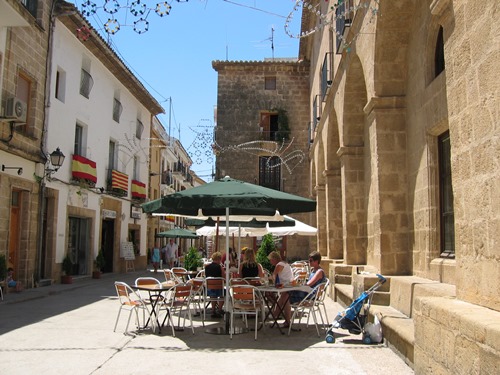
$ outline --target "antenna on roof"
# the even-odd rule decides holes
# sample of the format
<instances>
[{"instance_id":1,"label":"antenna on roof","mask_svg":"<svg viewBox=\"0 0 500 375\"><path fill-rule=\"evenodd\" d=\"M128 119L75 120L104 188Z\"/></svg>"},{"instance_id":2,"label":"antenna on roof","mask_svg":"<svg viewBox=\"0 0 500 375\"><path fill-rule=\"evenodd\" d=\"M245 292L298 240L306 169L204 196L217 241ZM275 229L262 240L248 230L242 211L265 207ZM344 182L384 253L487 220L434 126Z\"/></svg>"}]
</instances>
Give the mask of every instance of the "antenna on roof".
<instances>
[{"instance_id":1,"label":"antenna on roof","mask_svg":"<svg viewBox=\"0 0 500 375\"><path fill-rule=\"evenodd\" d=\"M272 28L271 43L272 55L273 61L274 59L274 32L275 30L273 25Z\"/></svg>"}]
</instances>

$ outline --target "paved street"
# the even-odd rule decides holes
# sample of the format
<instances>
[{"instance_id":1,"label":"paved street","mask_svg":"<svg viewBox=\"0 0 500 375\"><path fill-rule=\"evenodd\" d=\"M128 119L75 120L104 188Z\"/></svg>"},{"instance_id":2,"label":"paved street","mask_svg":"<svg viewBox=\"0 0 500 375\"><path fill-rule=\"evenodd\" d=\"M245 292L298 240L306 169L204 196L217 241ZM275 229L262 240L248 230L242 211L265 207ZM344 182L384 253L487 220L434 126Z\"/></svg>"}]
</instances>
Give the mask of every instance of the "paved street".
<instances>
[{"instance_id":1,"label":"paved street","mask_svg":"<svg viewBox=\"0 0 500 375\"><path fill-rule=\"evenodd\" d=\"M313 325L291 333L290 337L280 334L276 328L266 327L258 332L258 340L254 341L253 332L233 336L208 334L204 331L209 327L222 326L221 320L211 320L202 327L200 318L195 318L195 335L188 329L176 333L177 337L173 338L170 329L164 329L161 335L153 334L148 330L137 333L123 334L128 313L122 314L117 331L112 332L119 307L113 284L115 279L131 283L145 273L137 272L124 275L104 275L100 280L86 279L77 280L71 285L57 285L8 294L0 305L0 373L12 375L21 374L143 374L183 373L192 374L232 374L263 373L316 374L410 374L414 373L398 356L383 344L367 346L361 343L361 336L350 336L347 331L338 330L336 344L326 344L323 334L318 338ZM330 321L343 307L329 300L327 307ZM133 317L129 329L134 329Z\"/></svg>"}]
</instances>

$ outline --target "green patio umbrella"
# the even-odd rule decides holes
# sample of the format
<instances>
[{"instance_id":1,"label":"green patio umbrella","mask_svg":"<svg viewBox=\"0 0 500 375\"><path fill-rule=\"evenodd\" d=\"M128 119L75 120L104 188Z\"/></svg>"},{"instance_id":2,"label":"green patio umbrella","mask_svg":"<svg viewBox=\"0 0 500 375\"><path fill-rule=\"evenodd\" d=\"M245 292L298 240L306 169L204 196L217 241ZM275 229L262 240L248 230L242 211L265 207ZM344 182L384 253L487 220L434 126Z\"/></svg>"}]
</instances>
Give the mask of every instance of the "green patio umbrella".
<instances>
[{"instance_id":1,"label":"green patio umbrella","mask_svg":"<svg viewBox=\"0 0 500 375\"><path fill-rule=\"evenodd\" d=\"M177 192L143 204L142 208L145 213L153 213L176 214L188 216L226 216L226 210L229 209L229 215L272 216L278 211L281 215L293 213L316 211L316 201L306 198L226 177L207 184Z\"/></svg>"},{"instance_id":2,"label":"green patio umbrella","mask_svg":"<svg viewBox=\"0 0 500 375\"><path fill-rule=\"evenodd\" d=\"M144 213L169 214L174 214L188 216L224 217L226 226L226 238L229 238L229 224L231 215L262 216L274 217L278 211L280 215L295 213L316 211L316 201L310 199L226 177L207 184L188 189L168 195L157 200L145 203L142 206ZM229 241L226 241L226 269L229 264ZM216 331L225 334L229 333L228 316L226 316L226 328L224 332ZM226 285L229 285L229 272L226 272ZM225 306L229 305L229 295L227 292Z\"/></svg>"},{"instance_id":3,"label":"green patio umbrella","mask_svg":"<svg viewBox=\"0 0 500 375\"><path fill-rule=\"evenodd\" d=\"M174 228L174 229L162 232L156 234L156 237L163 238L181 238L194 239L198 239L199 237L195 232L188 230L180 228Z\"/></svg>"}]
</instances>

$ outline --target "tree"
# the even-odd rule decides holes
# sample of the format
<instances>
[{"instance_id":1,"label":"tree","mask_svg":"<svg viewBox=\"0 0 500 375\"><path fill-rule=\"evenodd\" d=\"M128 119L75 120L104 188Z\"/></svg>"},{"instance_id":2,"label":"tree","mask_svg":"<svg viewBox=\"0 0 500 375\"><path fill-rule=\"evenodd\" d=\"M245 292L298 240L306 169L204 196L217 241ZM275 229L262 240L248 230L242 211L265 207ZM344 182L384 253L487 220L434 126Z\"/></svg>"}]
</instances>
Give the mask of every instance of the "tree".
<instances>
[{"instance_id":1,"label":"tree","mask_svg":"<svg viewBox=\"0 0 500 375\"><path fill-rule=\"evenodd\" d=\"M274 267L271 264L268 258L268 256L271 252L276 250L276 246L272 234L264 235L262 240L261 245L258 250L256 256L256 261L261 264L263 268L267 269L268 271L272 272Z\"/></svg>"}]
</instances>

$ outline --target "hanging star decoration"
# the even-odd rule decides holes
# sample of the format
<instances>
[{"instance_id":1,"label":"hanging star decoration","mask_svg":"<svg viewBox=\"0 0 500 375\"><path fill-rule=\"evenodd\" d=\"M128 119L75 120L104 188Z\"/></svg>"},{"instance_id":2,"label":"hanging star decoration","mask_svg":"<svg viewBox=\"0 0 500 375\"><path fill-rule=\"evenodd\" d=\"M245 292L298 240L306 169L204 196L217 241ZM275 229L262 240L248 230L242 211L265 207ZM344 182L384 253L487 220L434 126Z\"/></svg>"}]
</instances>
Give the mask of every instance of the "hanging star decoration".
<instances>
[{"instance_id":1,"label":"hanging star decoration","mask_svg":"<svg viewBox=\"0 0 500 375\"><path fill-rule=\"evenodd\" d=\"M365 9L369 12L370 16L368 23L371 23L376 16L379 15L379 0L362 0L356 5L352 4L355 2L344 0L339 0L325 10L322 10L323 7L319 4L315 5L306 0L296 0L293 9L289 14L286 19L284 28L287 35L292 38L305 38L319 31L325 27L330 27L333 29L338 20L348 25L352 20L355 13L359 10ZM291 24L294 16L300 8L313 14L318 18L315 26L309 30L303 31L299 34L293 34L291 31ZM347 41L341 30L335 30L336 37L343 45L346 51L350 53L350 46L361 32L355 34L351 41Z\"/></svg>"},{"instance_id":2,"label":"hanging star decoration","mask_svg":"<svg viewBox=\"0 0 500 375\"><path fill-rule=\"evenodd\" d=\"M191 152L194 163L201 165L204 161L208 164L212 164L214 161L213 153L211 149L211 145L213 141L214 135L213 136L214 127L210 120L206 119L201 119L199 123L194 127L190 127L191 131L197 134L191 145L187 149L188 152Z\"/></svg>"},{"instance_id":3,"label":"hanging star decoration","mask_svg":"<svg viewBox=\"0 0 500 375\"><path fill-rule=\"evenodd\" d=\"M215 155L219 155L222 153L232 151L242 151L257 156L262 156L262 154L266 154L266 156L270 156L267 160L266 167L271 169L284 166L291 175L294 169L304 161L305 155L303 151L299 150L291 150L294 141L293 137L288 143L284 139L282 142L261 140L256 140L243 143L236 145L231 145L223 147L219 145L216 140L212 145L212 150Z\"/></svg>"},{"instance_id":4,"label":"hanging star decoration","mask_svg":"<svg viewBox=\"0 0 500 375\"><path fill-rule=\"evenodd\" d=\"M132 27L135 32L142 34L149 30L150 21L148 17L153 14L162 17L169 15L172 9L172 5L169 2L165 1L149 5L143 0L135 0L131 2L123 0L104 0L103 5L99 7L98 3L91 0L85 0L79 7L82 14L86 17L99 16L99 14L103 14L107 15L108 19L104 26L104 30L107 34L114 35L123 27L128 26ZM118 20L126 20L132 18L132 23L121 22ZM179 3L187 2L189 0L175 0Z\"/></svg>"}]
</instances>

